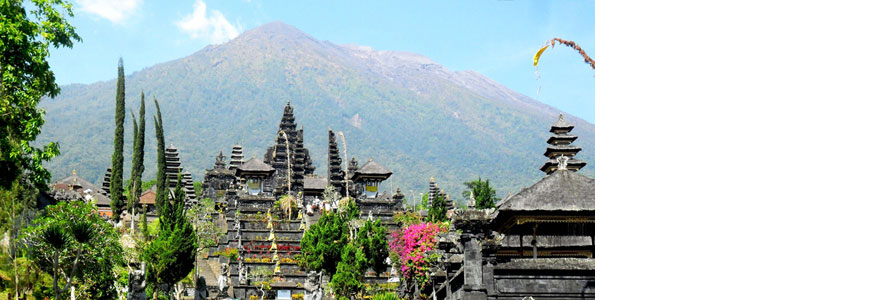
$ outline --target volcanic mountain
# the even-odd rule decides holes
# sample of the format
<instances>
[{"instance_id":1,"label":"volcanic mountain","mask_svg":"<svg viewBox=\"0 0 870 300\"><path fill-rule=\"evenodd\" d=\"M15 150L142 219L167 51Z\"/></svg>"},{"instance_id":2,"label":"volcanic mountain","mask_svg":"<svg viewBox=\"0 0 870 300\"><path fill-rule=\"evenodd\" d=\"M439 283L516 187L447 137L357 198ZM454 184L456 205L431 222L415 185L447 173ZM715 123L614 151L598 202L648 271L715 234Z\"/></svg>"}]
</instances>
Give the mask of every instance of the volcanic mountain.
<instances>
[{"instance_id":1,"label":"volcanic mountain","mask_svg":"<svg viewBox=\"0 0 870 300\"><path fill-rule=\"evenodd\" d=\"M537 169L543 164L549 127L563 112L514 91L474 71L452 71L422 55L397 51L382 51L355 45L339 45L316 39L287 24L275 22L252 29L223 44L208 46L189 56L149 67L126 77L126 108L138 111L140 90L145 92L147 118L145 179L154 178L156 162L152 115L155 111L152 99L160 100L167 142L178 148L184 170L191 172L196 180L201 180L205 169L211 168L219 150L228 155L233 144L243 145L246 159L255 156L262 158L267 147L274 143L283 108L288 101L294 108L297 123L304 128L304 141L317 167L316 173L325 177L328 129L345 132L348 155L356 157L361 164L371 158L395 172L390 182L383 184L393 190L400 187L410 201L426 190L431 176L456 199L461 198L462 182L488 177L501 197L529 185L545 175ZM115 79L86 85L78 84L63 86L60 96L40 103L46 110L46 122L38 142L58 141L62 153L48 164L55 180L76 171L86 179L99 183L111 159L114 119ZM573 133L579 136L578 143L583 149L577 157L589 163L580 173L594 175L594 125L565 113L566 119L576 126ZM128 178L132 149L132 120L127 115L125 173Z\"/></svg>"}]
</instances>

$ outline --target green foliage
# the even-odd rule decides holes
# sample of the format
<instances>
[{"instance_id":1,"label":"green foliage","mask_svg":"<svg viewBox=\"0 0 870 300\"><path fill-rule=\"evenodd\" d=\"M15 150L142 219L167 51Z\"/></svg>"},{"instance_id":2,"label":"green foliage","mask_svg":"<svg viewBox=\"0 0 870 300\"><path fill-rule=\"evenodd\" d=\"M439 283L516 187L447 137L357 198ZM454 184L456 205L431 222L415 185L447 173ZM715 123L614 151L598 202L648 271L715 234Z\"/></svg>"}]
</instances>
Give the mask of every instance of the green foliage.
<instances>
[{"instance_id":1,"label":"green foliage","mask_svg":"<svg viewBox=\"0 0 870 300\"><path fill-rule=\"evenodd\" d=\"M351 221L359 217L359 209L353 199L344 199L340 202L338 211L326 213L306 231L301 242L301 255L297 258L301 266L309 270L315 270L322 271L331 277L330 285L341 300L353 297L359 294L364 286L362 282L366 270L371 268L379 274L385 271L388 266L385 262L389 254L386 229L381 223L380 218L376 221L366 221L357 232L356 239L351 242L349 237Z\"/></svg>"},{"instance_id":2,"label":"green foliage","mask_svg":"<svg viewBox=\"0 0 870 300\"><path fill-rule=\"evenodd\" d=\"M360 212L355 200L347 198L344 198L339 204L339 212L346 222L347 221L351 220L360 216Z\"/></svg>"},{"instance_id":3,"label":"green foliage","mask_svg":"<svg viewBox=\"0 0 870 300\"><path fill-rule=\"evenodd\" d=\"M357 233L357 237L354 242L356 247L364 254L365 262L363 266L363 270L370 268L375 271L378 275L386 271L389 265L386 264L386 260L389 256L389 245L388 245L386 229L381 223L380 218L375 221L367 220Z\"/></svg>"},{"instance_id":4,"label":"green foliage","mask_svg":"<svg viewBox=\"0 0 870 300\"><path fill-rule=\"evenodd\" d=\"M139 215L139 221L140 231L142 234L142 240L145 241L149 241L151 236L149 231L148 230L148 225L149 227L147 220L146 208L144 204L143 204L141 209L141 213Z\"/></svg>"},{"instance_id":5,"label":"green foliage","mask_svg":"<svg viewBox=\"0 0 870 300\"><path fill-rule=\"evenodd\" d=\"M220 227L215 224L213 216L217 213L215 209L215 203L210 198L202 199L186 211L188 220L193 226L196 233L196 237L198 242L198 251L216 245L218 241L224 234Z\"/></svg>"},{"instance_id":6,"label":"green foliage","mask_svg":"<svg viewBox=\"0 0 870 300\"><path fill-rule=\"evenodd\" d=\"M72 47L74 41L81 40L72 25L67 21L66 17L72 18L73 14L71 3L61 0L38 0L26 5L20 1L0 1L0 133L0 188L8 189L20 175L27 173L26 179L42 190L46 189L51 176L42 164L59 154L58 144L51 142L41 148L30 145L39 134L44 123L44 110L37 106L43 96L55 97L61 91L48 64L49 48Z\"/></svg>"},{"instance_id":7,"label":"green foliage","mask_svg":"<svg viewBox=\"0 0 870 300\"><path fill-rule=\"evenodd\" d=\"M354 244L345 244L342 250L341 260L337 265L337 269L330 281L330 286L340 299L348 299L357 295L362 290L364 286L362 282L364 275L364 271L367 264L365 256Z\"/></svg>"},{"instance_id":8,"label":"green foliage","mask_svg":"<svg viewBox=\"0 0 870 300\"><path fill-rule=\"evenodd\" d=\"M421 201L421 203L417 209L420 210L428 207L429 205L429 194L424 192Z\"/></svg>"},{"instance_id":9,"label":"green foliage","mask_svg":"<svg viewBox=\"0 0 870 300\"><path fill-rule=\"evenodd\" d=\"M271 281L273 273L273 269L267 266L260 266L251 268L249 275L253 285L261 288L267 290L271 289Z\"/></svg>"},{"instance_id":10,"label":"green foliage","mask_svg":"<svg viewBox=\"0 0 870 300\"><path fill-rule=\"evenodd\" d=\"M0 255L0 299L7 299L4 295L9 295L14 300L15 290L14 278L17 276L19 283L18 292L22 299L39 299L50 298L54 296L53 292L52 279L50 273L40 270L34 261L26 257L19 257L13 261L11 256Z\"/></svg>"},{"instance_id":11,"label":"green foliage","mask_svg":"<svg viewBox=\"0 0 870 300\"><path fill-rule=\"evenodd\" d=\"M94 207L82 202L62 202L46 208L44 216L36 220L25 229L21 238L26 246L26 256L35 261L39 269L54 276L58 284L55 289L56 297L68 290L73 283L77 286L77 293L90 295L94 298L116 298L114 288L104 289L114 286L116 275L113 268L123 263L123 249L119 242L119 234L114 228L99 217Z\"/></svg>"},{"instance_id":12,"label":"green foliage","mask_svg":"<svg viewBox=\"0 0 870 300\"><path fill-rule=\"evenodd\" d=\"M26 214L28 211L32 211L36 208L37 202L36 198L37 194L35 187L31 183L20 178L13 182L9 189L0 188L0 234L10 232L13 238L18 233L19 225L25 220L20 220L21 216Z\"/></svg>"},{"instance_id":13,"label":"green foliage","mask_svg":"<svg viewBox=\"0 0 870 300\"><path fill-rule=\"evenodd\" d=\"M143 181L142 184L142 190L143 192L148 190L149 189L153 186L157 184L157 179L151 179L153 180Z\"/></svg>"},{"instance_id":14,"label":"green foliage","mask_svg":"<svg viewBox=\"0 0 870 300\"><path fill-rule=\"evenodd\" d=\"M496 203L501 199L496 197L496 190L490 186L489 179L483 181L479 176L478 180L462 183L466 186L467 190L463 191L463 196L467 197L472 197L472 193L475 200L475 208L480 209L495 208Z\"/></svg>"},{"instance_id":15,"label":"green foliage","mask_svg":"<svg viewBox=\"0 0 870 300\"><path fill-rule=\"evenodd\" d=\"M155 125L155 132L157 152L157 188L155 200L155 205L157 208L158 214L163 214L163 210L166 205L168 189L167 184L168 179L166 173L165 147L162 116L158 101L154 99L157 115L153 117Z\"/></svg>"},{"instance_id":16,"label":"green foliage","mask_svg":"<svg viewBox=\"0 0 870 300\"><path fill-rule=\"evenodd\" d=\"M421 223L423 221L423 217L415 211L399 211L394 214L393 219L402 227Z\"/></svg>"},{"instance_id":17,"label":"green foliage","mask_svg":"<svg viewBox=\"0 0 870 300\"><path fill-rule=\"evenodd\" d=\"M445 198L442 194L437 194L433 200L429 209L427 217L427 221L435 223L442 222L447 220L447 203Z\"/></svg>"},{"instance_id":18,"label":"green foliage","mask_svg":"<svg viewBox=\"0 0 870 300\"><path fill-rule=\"evenodd\" d=\"M387 292L383 293L379 293L372 297L372 300L399 300L399 298L396 293L392 292Z\"/></svg>"},{"instance_id":19,"label":"green foliage","mask_svg":"<svg viewBox=\"0 0 870 300\"><path fill-rule=\"evenodd\" d=\"M121 212L123 209L123 173L124 131L124 120L126 115L125 102L125 88L123 60L119 58L118 69L118 75L116 92L115 113L115 124L114 151L112 157L112 170L110 185L110 194L111 200L110 205L113 212L112 219L117 223L120 219Z\"/></svg>"},{"instance_id":20,"label":"green foliage","mask_svg":"<svg viewBox=\"0 0 870 300\"><path fill-rule=\"evenodd\" d=\"M300 263L305 269L322 271L330 275L335 273L337 264L341 259L342 249L348 243L349 237L349 230L346 224L346 220L340 213L328 212L321 216L317 223L311 225L305 232L300 244L302 255Z\"/></svg>"},{"instance_id":21,"label":"green foliage","mask_svg":"<svg viewBox=\"0 0 870 300\"><path fill-rule=\"evenodd\" d=\"M194 191L195 195L197 199L200 199L202 194L202 181L196 181L193 183Z\"/></svg>"},{"instance_id":22,"label":"green foliage","mask_svg":"<svg viewBox=\"0 0 870 300\"><path fill-rule=\"evenodd\" d=\"M182 179L183 181L183 179L181 172L177 173L176 186L173 192L174 199L172 199L176 202L184 203L186 200L186 194L183 188Z\"/></svg>"},{"instance_id":23,"label":"green foliage","mask_svg":"<svg viewBox=\"0 0 870 300\"><path fill-rule=\"evenodd\" d=\"M146 246L142 254L141 260L147 263L147 279L150 284L174 284L188 275L194 267L195 257L197 246L197 239L193 226L187 221L183 201L166 202L159 220L157 237Z\"/></svg>"}]
</instances>

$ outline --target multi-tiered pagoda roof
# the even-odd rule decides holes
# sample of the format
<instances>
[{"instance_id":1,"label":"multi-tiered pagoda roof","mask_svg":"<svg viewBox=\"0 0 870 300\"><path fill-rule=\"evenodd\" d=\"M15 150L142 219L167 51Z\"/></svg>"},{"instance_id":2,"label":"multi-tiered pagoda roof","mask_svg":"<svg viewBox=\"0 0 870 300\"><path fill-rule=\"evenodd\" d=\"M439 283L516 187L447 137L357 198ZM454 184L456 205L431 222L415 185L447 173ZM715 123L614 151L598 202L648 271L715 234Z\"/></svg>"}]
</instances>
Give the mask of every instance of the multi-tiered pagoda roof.
<instances>
[{"instance_id":1,"label":"multi-tiered pagoda roof","mask_svg":"<svg viewBox=\"0 0 870 300\"><path fill-rule=\"evenodd\" d=\"M331 129L329 129L328 134L329 141L328 144L328 183L334 187L340 194L344 194L345 184L346 179L344 173L341 169L341 164L342 162L336 140L335 135Z\"/></svg>"},{"instance_id":2,"label":"multi-tiered pagoda roof","mask_svg":"<svg viewBox=\"0 0 870 300\"><path fill-rule=\"evenodd\" d=\"M575 125L568 123L560 113L558 120L551 126L550 131L553 135L546 141L549 145L544 153L548 159L540 169L542 171L549 174L556 170L559 164L558 157L564 157L567 161L566 167L570 170L576 171L584 167L586 163L573 158L582 148L571 144L577 139L576 135L570 134Z\"/></svg>"},{"instance_id":3,"label":"multi-tiered pagoda roof","mask_svg":"<svg viewBox=\"0 0 870 300\"><path fill-rule=\"evenodd\" d=\"M230 162L230 169L234 169L244 163L243 147L240 145L234 145L231 153Z\"/></svg>"},{"instance_id":4,"label":"multi-tiered pagoda roof","mask_svg":"<svg viewBox=\"0 0 870 300\"><path fill-rule=\"evenodd\" d=\"M180 159L177 148L173 144L169 144L171 145L165 150L165 156L166 166L165 170L168 181L168 186L171 190L176 187L178 183L178 174L182 172L183 168L182 169Z\"/></svg>"}]
</instances>

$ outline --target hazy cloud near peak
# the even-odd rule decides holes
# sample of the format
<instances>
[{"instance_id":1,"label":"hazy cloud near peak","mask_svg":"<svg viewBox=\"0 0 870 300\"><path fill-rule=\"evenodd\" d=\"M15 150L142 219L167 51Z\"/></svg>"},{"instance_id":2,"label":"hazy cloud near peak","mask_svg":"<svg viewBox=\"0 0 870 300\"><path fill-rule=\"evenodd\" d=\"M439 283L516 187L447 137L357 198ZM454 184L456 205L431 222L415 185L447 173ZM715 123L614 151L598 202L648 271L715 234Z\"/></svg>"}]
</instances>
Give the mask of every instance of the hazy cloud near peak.
<instances>
[{"instance_id":1,"label":"hazy cloud near peak","mask_svg":"<svg viewBox=\"0 0 870 300\"><path fill-rule=\"evenodd\" d=\"M222 43L239 35L239 31L235 26L230 23L220 11L216 10L207 11L207 5L201 0L197 0L193 6L193 12L175 23L181 30L193 38L205 37L212 43Z\"/></svg>"},{"instance_id":2,"label":"hazy cloud near peak","mask_svg":"<svg viewBox=\"0 0 870 300\"><path fill-rule=\"evenodd\" d=\"M82 11L104 18L114 23L121 23L126 19L141 6L143 0L77 0L76 2Z\"/></svg>"}]
</instances>

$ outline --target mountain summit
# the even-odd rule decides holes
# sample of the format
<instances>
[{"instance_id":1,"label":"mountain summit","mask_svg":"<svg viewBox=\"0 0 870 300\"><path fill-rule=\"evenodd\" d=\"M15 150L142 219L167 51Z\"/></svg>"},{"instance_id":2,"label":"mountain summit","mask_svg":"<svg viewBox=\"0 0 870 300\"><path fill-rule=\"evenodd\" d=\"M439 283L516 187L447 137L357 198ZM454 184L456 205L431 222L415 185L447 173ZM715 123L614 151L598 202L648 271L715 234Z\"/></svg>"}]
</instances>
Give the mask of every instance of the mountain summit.
<instances>
[{"instance_id":1,"label":"mountain summit","mask_svg":"<svg viewBox=\"0 0 870 300\"><path fill-rule=\"evenodd\" d=\"M267 147L274 143L283 107L289 101L294 108L297 122L305 128L304 141L321 176L325 175L328 127L346 134L348 154L362 161L372 158L394 172L391 190L401 187L411 202L427 189L428 179L432 177L456 199L461 198L462 182L489 177L501 196L529 185L544 175L537 168L543 163L549 126L563 112L509 89L474 71L452 71L425 56L409 52L377 50L359 45L339 45L316 39L290 25L275 21L250 30L224 44L208 46L189 56L150 67L127 76L127 107L134 109L139 106L139 91L145 91L147 114L155 114L152 98L160 101L167 141L179 149L182 166L199 181L220 150L227 154L234 143L243 145L246 158L263 156ZM85 178L97 183L110 163L112 137L115 84L112 80L85 85L66 85L57 98L42 101L47 113L40 142L59 141L62 154L48 164L55 178L62 178L74 169ZM584 148L577 157L589 163L581 172L590 175L594 172L594 125L565 113L567 120L576 126L573 133L579 136L577 144ZM155 171L155 156L152 119L148 118L144 178L153 178ZM130 157L131 145L127 145L125 157Z\"/></svg>"}]
</instances>

